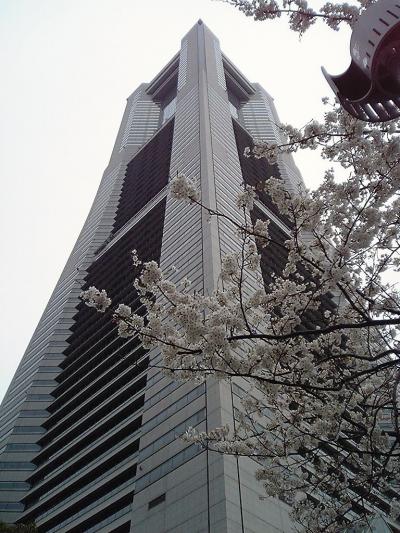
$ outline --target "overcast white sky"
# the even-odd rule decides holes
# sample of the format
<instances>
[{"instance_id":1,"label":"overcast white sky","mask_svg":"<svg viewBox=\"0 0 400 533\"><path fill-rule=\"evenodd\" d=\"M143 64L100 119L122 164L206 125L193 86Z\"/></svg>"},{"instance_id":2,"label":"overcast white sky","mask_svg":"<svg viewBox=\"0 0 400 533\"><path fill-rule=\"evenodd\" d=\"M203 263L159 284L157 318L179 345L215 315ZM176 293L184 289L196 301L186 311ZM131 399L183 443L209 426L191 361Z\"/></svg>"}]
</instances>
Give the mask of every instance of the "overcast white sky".
<instances>
[{"instance_id":1,"label":"overcast white sky","mask_svg":"<svg viewBox=\"0 0 400 533\"><path fill-rule=\"evenodd\" d=\"M249 79L261 83L274 97L281 120L299 126L321 114L321 98L331 93L319 69L322 64L334 75L343 72L349 64L349 31L336 33L322 27L314 28L301 41L281 21L257 23L225 4L212 0L0 0L0 216L1 238L0 285L0 359L1 363L0 394L2 398L27 345L82 226L109 158L125 105L126 98L142 81L150 81L178 50L181 39L200 17L220 39L222 49ZM298 158L297 163L308 185L312 186L320 179L322 167L316 159Z\"/></svg>"}]
</instances>

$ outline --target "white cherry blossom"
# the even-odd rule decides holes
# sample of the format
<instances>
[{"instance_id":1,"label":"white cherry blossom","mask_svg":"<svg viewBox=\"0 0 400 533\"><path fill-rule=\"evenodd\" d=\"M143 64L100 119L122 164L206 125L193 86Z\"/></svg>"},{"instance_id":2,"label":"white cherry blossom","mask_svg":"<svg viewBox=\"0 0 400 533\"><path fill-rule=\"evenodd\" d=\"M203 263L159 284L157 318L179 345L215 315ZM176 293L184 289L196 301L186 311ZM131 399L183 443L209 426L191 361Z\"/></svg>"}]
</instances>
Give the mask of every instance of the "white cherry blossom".
<instances>
[{"instance_id":1,"label":"white cherry blossom","mask_svg":"<svg viewBox=\"0 0 400 533\"><path fill-rule=\"evenodd\" d=\"M89 289L82 291L80 296L87 306L96 308L95 309L103 314L111 304L111 299L107 295L106 291L104 289L100 291L96 287L92 286Z\"/></svg>"},{"instance_id":2,"label":"white cherry blossom","mask_svg":"<svg viewBox=\"0 0 400 533\"><path fill-rule=\"evenodd\" d=\"M185 200L191 202L199 200L199 195L196 186L192 180L191 180L183 174L178 174L170 182L170 188L171 196L176 199L181 200Z\"/></svg>"}]
</instances>

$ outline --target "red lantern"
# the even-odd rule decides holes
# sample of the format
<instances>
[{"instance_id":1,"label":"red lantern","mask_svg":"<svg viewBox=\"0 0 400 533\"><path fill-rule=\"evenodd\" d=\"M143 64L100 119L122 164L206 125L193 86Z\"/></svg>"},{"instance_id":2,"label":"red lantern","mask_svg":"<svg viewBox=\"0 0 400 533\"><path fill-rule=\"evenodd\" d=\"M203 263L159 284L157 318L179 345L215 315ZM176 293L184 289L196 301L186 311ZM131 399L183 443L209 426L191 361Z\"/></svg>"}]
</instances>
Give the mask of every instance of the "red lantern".
<instances>
[{"instance_id":1,"label":"red lantern","mask_svg":"<svg viewBox=\"0 0 400 533\"><path fill-rule=\"evenodd\" d=\"M380 0L367 8L358 19L353 30L350 45L352 61L347 71L338 76L331 76L322 68L325 77L342 105L350 114L359 119L370 122L384 122L400 117L400 0Z\"/></svg>"}]
</instances>

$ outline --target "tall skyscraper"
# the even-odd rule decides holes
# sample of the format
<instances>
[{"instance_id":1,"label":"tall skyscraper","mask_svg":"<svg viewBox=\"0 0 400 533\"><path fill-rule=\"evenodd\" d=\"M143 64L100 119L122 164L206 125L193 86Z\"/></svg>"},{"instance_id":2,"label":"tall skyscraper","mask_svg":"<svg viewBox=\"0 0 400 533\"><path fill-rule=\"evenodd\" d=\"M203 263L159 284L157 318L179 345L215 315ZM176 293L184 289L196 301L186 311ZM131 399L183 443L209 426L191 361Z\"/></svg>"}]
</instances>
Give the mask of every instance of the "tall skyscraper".
<instances>
[{"instance_id":1,"label":"tall skyscraper","mask_svg":"<svg viewBox=\"0 0 400 533\"><path fill-rule=\"evenodd\" d=\"M109 313L101 315L83 305L79 297L82 287L95 286L106 289L113 301L135 306L137 299L132 284L135 275L129 253L136 248L141 259L159 261L165 271L173 264L178 270L170 276L175 281L187 275L194 289L208 293L217 287L221 256L236 248L233 230L223 219L209 219L198 206L187 206L167 196L168 178L181 171L197 182L205 205L236 215L235 199L244 181L251 183L274 173L284 179L290 190L302 180L290 156L272 169L264 160L245 159L242 152L254 139L279 140L278 120L271 96L256 83L250 83L221 51L217 38L199 21L183 39L180 51L151 82L140 85L129 98L111 157L88 217L1 406L0 419L0 515L5 522L35 522L42 532L109 532L162 533L213 532L280 533L290 531L289 506L270 498L262 500L263 490L253 476L258 464L249 459L226 457L183 442L179 437L188 425L208 429L227 423L234 426L234 414L247 387L210 380L200 385L170 381L157 366L160 361L157 351L146 352L135 338L119 339ZM256 203L256 208L271 220L270 230L277 239L285 239L289 229L266 196ZM285 261L277 249L262 265L264 278Z\"/></svg>"}]
</instances>

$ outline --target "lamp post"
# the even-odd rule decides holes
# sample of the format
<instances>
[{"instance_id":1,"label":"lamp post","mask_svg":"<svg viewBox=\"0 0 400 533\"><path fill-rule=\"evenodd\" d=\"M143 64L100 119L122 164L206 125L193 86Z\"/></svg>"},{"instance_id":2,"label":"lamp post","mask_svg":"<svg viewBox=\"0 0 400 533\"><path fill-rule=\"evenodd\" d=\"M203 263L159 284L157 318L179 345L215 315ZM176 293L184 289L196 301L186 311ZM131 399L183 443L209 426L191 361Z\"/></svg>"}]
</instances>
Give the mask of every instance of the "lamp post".
<instances>
[{"instance_id":1,"label":"lamp post","mask_svg":"<svg viewBox=\"0 0 400 533\"><path fill-rule=\"evenodd\" d=\"M380 0L370 6L361 14L354 27L350 43L350 49L352 61L349 67L343 74L336 76L330 76L322 66L322 72L342 105L350 114L359 119L370 122L384 122L400 117L400 0Z\"/></svg>"}]
</instances>

